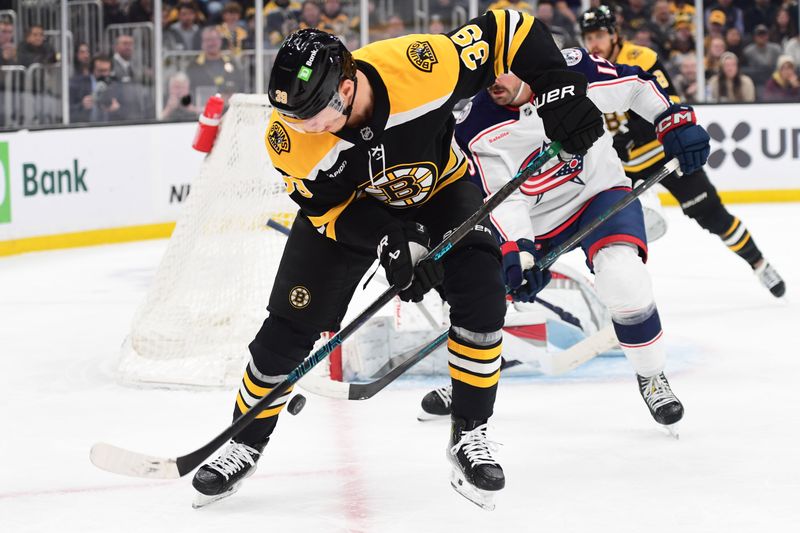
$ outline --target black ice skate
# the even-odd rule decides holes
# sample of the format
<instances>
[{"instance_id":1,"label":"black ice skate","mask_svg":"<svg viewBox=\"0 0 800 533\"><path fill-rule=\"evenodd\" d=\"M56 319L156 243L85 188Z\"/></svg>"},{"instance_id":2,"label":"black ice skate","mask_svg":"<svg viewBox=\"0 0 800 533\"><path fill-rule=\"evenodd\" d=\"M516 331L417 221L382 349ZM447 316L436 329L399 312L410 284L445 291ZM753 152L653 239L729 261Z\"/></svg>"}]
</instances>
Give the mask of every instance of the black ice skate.
<instances>
[{"instance_id":1,"label":"black ice skate","mask_svg":"<svg viewBox=\"0 0 800 533\"><path fill-rule=\"evenodd\" d=\"M492 450L496 445L488 440L486 435L487 425L486 421L465 420L457 417L452 418L451 436L447 452L447 456L453 467L451 474L451 484L455 490L468 499L482 508L488 510L494 510L494 495L500 490L504 488L505 482L504 474L502 469L492 456Z\"/></svg>"},{"instance_id":2,"label":"black ice skate","mask_svg":"<svg viewBox=\"0 0 800 533\"><path fill-rule=\"evenodd\" d=\"M451 414L452 396L452 384L432 390L423 397L421 404L422 410L417 417L419 421L425 421L437 419Z\"/></svg>"},{"instance_id":3,"label":"black ice skate","mask_svg":"<svg viewBox=\"0 0 800 533\"><path fill-rule=\"evenodd\" d=\"M785 282L772 265L763 259L761 263L754 271L760 282L764 286L776 297L782 297L785 293L786 289Z\"/></svg>"},{"instance_id":4,"label":"black ice skate","mask_svg":"<svg viewBox=\"0 0 800 533\"><path fill-rule=\"evenodd\" d=\"M217 458L200 467L192 480L192 484L198 492L192 505L195 509L203 507L232 495L237 491L244 480L255 472L258 461L268 440L264 442L253 446L233 441L227 446Z\"/></svg>"},{"instance_id":5,"label":"black ice skate","mask_svg":"<svg viewBox=\"0 0 800 533\"><path fill-rule=\"evenodd\" d=\"M656 422L666 427L671 434L678 439L677 424L682 418L684 411L683 406L671 390L670 386L663 372L651 377L647 378L637 374L637 378L641 394Z\"/></svg>"}]
</instances>

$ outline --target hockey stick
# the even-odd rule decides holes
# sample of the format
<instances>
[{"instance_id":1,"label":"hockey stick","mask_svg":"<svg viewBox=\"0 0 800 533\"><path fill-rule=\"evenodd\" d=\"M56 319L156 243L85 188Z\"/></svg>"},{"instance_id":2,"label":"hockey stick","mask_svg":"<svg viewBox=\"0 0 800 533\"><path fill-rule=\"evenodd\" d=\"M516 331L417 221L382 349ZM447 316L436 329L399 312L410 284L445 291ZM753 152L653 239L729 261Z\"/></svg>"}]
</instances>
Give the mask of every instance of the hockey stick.
<instances>
[{"instance_id":1,"label":"hockey stick","mask_svg":"<svg viewBox=\"0 0 800 533\"><path fill-rule=\"evenodd\" d=\"M172 458L149 456L104 443L95 443L90 452L90 459L96 467L115 473L143 478L175 478L182 477L196 468L215 451L250 424L264 409L281 396L317 364L324 359L349 336L364 324L399 293L400 289L390 286L371 304L326 343L309 356L282 381L218 435L201 447L185 455ZM502 187L456 229L426 255L425 259L440 260L468 233L540 168L561 150L560 142L554 142L535 158L510 181Z\"/></svg>"},{"instance_id":2,"label":"hockey stick","mask_svg":"<svg viewBox=\"0 0 800 533\"><path fill-rule=\"evenodd\" d=\"M404 354L396 366L379 379L368 383L347 383L316 379L302 385L306 390L325 396L344 399L368 399L387 386L393 381L440 346L447 338L448 331L444 331L439 336L416 352ZM617 340L612 326L609 325L591 336L577 343L566 350L557 353L541 366L542 371L548 374L555 375L570 371L617 345ZM672 159L666 163L659 172L645 180L637 187L560 246L556 248L542 258L536 265L543 269L550 267L560 256L569 251L605 221L626 207L647 190L679 168L678 160Z\"/></svg>"},{"instance_id":3,"label":"hockey stick","mask_svg":"<svg viewBox=\"0 0 800 533\"><path fill-rule=\"evenodd\" d=\"M415 302L416 307L428 322L431 327L436 328L441 327L441 321L437 321L431 314L427 307L421 302ZM266 225L282 234L288 238L290 230L282 224L271 218L267 221ZM378 277L378 281L382 283L384 286L388 286L388 282L382 277Z\"/></svg>"}]
</instances>

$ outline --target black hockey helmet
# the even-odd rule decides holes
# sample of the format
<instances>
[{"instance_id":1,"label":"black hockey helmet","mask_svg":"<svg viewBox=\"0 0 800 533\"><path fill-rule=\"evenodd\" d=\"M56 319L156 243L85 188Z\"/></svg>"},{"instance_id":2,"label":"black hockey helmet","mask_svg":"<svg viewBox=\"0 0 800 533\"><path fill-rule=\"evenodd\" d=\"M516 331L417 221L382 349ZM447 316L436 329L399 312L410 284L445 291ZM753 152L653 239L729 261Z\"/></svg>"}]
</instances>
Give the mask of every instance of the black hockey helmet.
<instances>
[{"instance_id":1,"label":"black hockey helmet","mask_svg":"<svg viewBox=\"0 0 800 533\"><path fill-rule=\"evenodd\" d=\"M582 35L591 31L606 30L611 34L616 33L616 19L615 15L609 7L604 4L588 10L581 14L579 18L579 24Z\"/></svg>"},{"instance_id":2,"label":"black hockey helmet","mask_svg":"<svg viewBox=\"0 0 800 533\"><path fill-rule=\"evenodd\" d=\"M351 54L337 37L317 29L302 29L291 34L285 39L278 51L271 72L268 88L269 101L280 113L293 118L304 119L312 117L324 109L337 93L340 81L344 79L354 79L356 74L356 66Z\"/></svg>"}]
</instances>

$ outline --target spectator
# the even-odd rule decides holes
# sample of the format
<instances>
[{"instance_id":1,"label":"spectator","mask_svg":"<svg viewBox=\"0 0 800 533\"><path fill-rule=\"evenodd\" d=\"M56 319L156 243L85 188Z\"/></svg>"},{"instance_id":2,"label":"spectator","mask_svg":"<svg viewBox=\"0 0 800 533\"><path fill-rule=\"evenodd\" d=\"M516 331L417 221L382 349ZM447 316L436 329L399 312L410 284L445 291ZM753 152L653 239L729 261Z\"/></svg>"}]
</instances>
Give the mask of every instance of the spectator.
<instances>
[{"instance_id":1,"label":"spectator","mask_svg":"<svg viewBox=\"0 0 800 533\"><path fill-rule=\"evenodd\" d=\"M200 29L197 23L198 13L196 5L192 2L180 2L178 6L177 21L170 26L164 36L164 47L170 50L199 50L201 46L201 40Z\"/></svg>"},{"instance_id":2,"label":"spectator","mask_svg":"<svg viewBox=\"0 0 800 533\"><path fill-rule=\"evenodd\" d=\"M744 57L749 73L758 85L762 85L769 77L773 71L778 58L782 52L781 47L777 44L769 41L769 31L765 25L759 25L754 29L753 42L744 49Z\"/></svg>"},{"instance_id":3,"label":"spectator","mask_svg":"<svg viewBox=\"0 0 800 533\"><path fill-rule=\"evenodd\" d=\"M647 24L650 19L650 12L646 0L629 0L627 6L623 6L623 10L624 22L622 27L630 34L635 34L639 29Z\"/></svg>"},{"instance_id":4,"label":"spectator","mask_svg":"<svg viewBox=\"0 0 800 533\"><path fill-rule=\"evenodd\" d=\"M353 22L349 16L342 11L341 0L325 0L323 6L321 18L326 31L336 35L343 36L347 35L354 30Z\"/></svg>"},{"instance_id":5,"label":"spectator","mask_svg":"<svg viewBox=\"0 0 800 533\"><path fill-rule=\"evenodd\" d=\"M800 64L800 37L796 36L787 42L784 48L784 53L792 57L795 64L796 65Z\"/></svg>"},{"instance_id":6,"label":"spectator","mask_svg":"<svg viewBox=\"0 0 800 533\"><path fill-rule=\"evenodd\" d=\"M672 54L685 54L695 51L695 43L693 33L693 23L690 15L680 14L676 16L675 27L669 46Z\"/></svg>"},{"instance_id":7,"label":"spectator","mask_svg":"<svg viewBox=\"0 0 800 533\"><path fill-rule=\"evenodd\" d=\"M653 4L651 17L650 21L646 25L650 32L653 43L657 45L657 49L663 55L667 55L670 50L671 39L674 28L674 19L670 11L670 6L668 0L658 0Z\"/></svg>"},{"instance_id":8,"label":"spectator","mask_svg":"<svg viewBox=\"0 0 800 533\"><path fill-rule=\"evenodd\" d=\"M143 84L146 78L150 78L143 72L137 72L133 66L135 43L134 37L130 35L119 34L115 42L112 69L112 75L115 82L115 97L119 100L120 109L115 112L113 116L115 120L141 120L148 114L146 110L148 107L145 101L147 92ZM149 107L152 116L152 103Z\"/></svg>"},{"instance_id":9,"label":"spectator","mask_svg":"<svg viewBox=\"0 0 800 533\"><path fill-rule=\"evenodd\" d=\"M564 27L558 24L555 18L556 14L554 4L543 1L538 4L535 16L549 27L552 34L556 42L560 48L574 47L578 44L569 31Z\"/></svg>"},{"instance_id":10,"label":"spectator","mask_svg":"<svg viewBox=\"0 0 800 533\"><path fill-rule=\"evenodd\" d=\"M726 24L727 18L724 12L720 10L714 10L709 13L707 28L708 31L705 40L707 47L710 43L711 39L718 37L723 38Z\"/></svg>"},{"instance_id":11,"label":"spectator","mask_svg":"<svg viewBox=\"0 0 800 533\"><path fill-rule=\"evenodd\" d=\"M122 108L116 96L116 85L111 79L112 67L112 59L104 55L98 55L91 60L91 74L77 74L70 79L69 87L70 101L70 117L72 122L105 122L113 119L115 114Z\"/></svg>"},{"instance_id":12,"label":"spectator","mask_svg":"<svg viewBox=\"0 0 800 533\"><path fill-rule=\"evenodd\" d=\"M439 15L433 14L432 13L429 23L428 33L434 34L438 34L445 33L447 30Z\"/></svg>"},{"instance_id":13,"label":"spectator","mask_svg":"<svg viewBox=\"0 0 800 533\"><path fill-rule=\"evenodd\" d=\"M455 0L432 0L430 3L430 16L431 18L430 25L432 25L435 16L446 32L452 27L452 20L453 10L456 4ZM437 25L437 31L429 30L430 33L444 33L439 30Z\"/></svg>"},{"instance_id":14,"label":"spectator","mask_svg":"<svg viewBox=\"0 0 800 533\"><path fill-rule=\"evenodd\" d=\"M91 73L91 53L88 43L82 42L77 45L74 55L73 68L73 76L80 76L78 75L89 76Z\"/></svg>"},{"instance_id":15,"label":"spectator","mask_svg":"<svg viewBox=\"0 0 800 533\"><path fill-rule=\"evenodd\" d=\"M102 4L103 26L106 27L111 24L119 24L128 22L127 16L125 12L119 4L119 0L102 0Z\"/></svg>"},{"instance_id":16,"label":"spectator","mask_svg":"<svg viewBox=\"0 0 800 533\"><path fill-rule=\"evenodd\" d=\"M407 34L408 33L405 28L405 24L402 18L397 15L392 15L387 21L381 39L387 39L399 37Z\"/></svg>"},{"instance_id":17,"label":"spectator","mask_svg":"<svg viewBox=\"0 0 800 533\"><path fill-rule=\"evenodd\" d=\"M115 41L112 70L114 79L122 83L130 83L138 80L141 76L137 77L132 64L135 42L132 35L120 34Z\"/></svg>"},{"instance_id":18,"label":"spectator","mask_svg":"<svg viewBox=\"0 0 800 533\"><path fill-rule=\"evenodd\" d=\"M17 47L15 43L14 26L8 19L2 19L0 22L0 66L5 65L14 65L18 64L17 51Z\"/></svg>"},{"instance_id":19,"label":"spectator","mask_svg":"<svg viewBox=\"0 0 800 533\"><path fill-rule=\"evenodd\" d=\"M706 52L705 63L705 74L707 78L714 74L719 70L721 62L721 57L724 52L726 52L725 40L720 37L716 37L711 39Z\"/></svg>"},{"instance_id":20,"label":"spectator","mask_svg":"<svg viewBox=\"0 0 800 533\"><path fill-rule=\"evenodd\" d=\"M744 57L744 45L742 41L742 36L738 29L734 27L726 29L725 36L725 41L727 50L735 54L741 63Z\"/></svg>"},{"instance_id":21,"label":"spectator","mask_svg":"<svg viewBox=\"0 0 800 533\"><path fill-rule=\"evenodd\" d=\"M524 12L533 15L534 13L534 4L523 0L498 0L489 5L488 9L509 9Z\"/></svg>"},{"instance_id":22,"label":"spectator","mask_svg":"<svg viewBox=\"0 0 800 533\"><path fill-rule=\"evenodd\" d=\"M770 41L778 44L782 47L793 37L797 35L797 29L796 24L792 22L792 18L788 7L784 5L776 13L774 22L772 24L770 30ZM795 11L797 8L795 5Z\"/></svg>"},{"instance_id":23,"label":"spectator","mask_svg":"<svg viewBox=\"0 0 800 533\"><path fill-rule=\"evenodd\" d=\"M746 10L745 17L745 29L748 34L753 32L754 28L758 25L770 25L775 19L777 8L771 0L754 0L753 5Z\"/></svg>"},{"instance_id":24,"label":"spectator","mask_svg":"<svg viewBox=\"0 0 800 533\"><path fill-rule=\"evenodd\" d=\"M717 0L717 3L708 8L705 14L707 21L710 17L710 15L714 10L721 11L726 16L725 29L731 27L735 27L743 34L745 29L743 13L741 9L733 5L733 0Z\"/></svg>"},{"instance_id":25,"label":"spectator","mask_svg":"<svg viewBox=\"0 0 800 533\"><path fill-rule=\"evenodd\" d=\"M711 77L708 83L711 101L719 103L729 103L754 102L756 95L755 86L751 78L739 72L738 58L733 54L729 52L725 52L722 56L720 61L721 65L719 73Z\"/></svg>"},{"instance_id":26,"label":"spectator","mask_svg":"<svg viewBox=\"0 0 800 533\"><path fill-rule=\"evenodd\" d=\"M28 30L24 42L18 47L18 58L19 64L27 67L34 63L49 64L56 62L55 50L45 40L44 28L39 25L32 25Z\"/></svg>"},{"instance_id":27,"label":"spectator","mask_svg":"<svg viewBox=\"0 0 800 533\"><path fill-rule=\"evenodd\" d=\"M132 23L149 22L153 21L153 0L136 0L130 4L128 15L128 21ZM169 4L164 1L165 6Z\"/></svg>"},{"instance_id":28,"label":"spectator","mask_svg":"<svg viewBox=\"0 0 800 533\"><path fill-rule=\"evenodd\" d=\"M222 18L223 22L218 27L223 40L223 49L229 50L236 56L240 55L244 43L248 36L248 32L242 25L241 19L242 15L242 10L240 4L233 2L228 2L224 7L222 11Z\"/></svg>"},{"instance_id":29,"label":"spectator","mask_svg":"<svg viewBox=\"0 0 800 533\"><path fill-rule=\"evenodd\" d=\"M297 28L299 23L299 13L302 6L297 2L286 0L274 0L264 8L267 17L265 31L269 37L269 41L273 46L277 46L283 41L286 36Z\"/></svg>"},{"instance_id":30,"label":"spectator","mask_svg":"<svg viewBox=\"0 0 800 533\"><path fill-rule=\"evenodd\" d=\"M781 55L777 61L777 69L766 83L763 93L763 98L766 101L779 102L800 102L800 82L798 79L795 62L791 56L787 55Z\"/></svg>"},{"instance_id":31,"label":"spectator","mask_svg":"<svg viewBox=\"0 0 800 533\"><path fill-rule=\"evenodd\" d=\"M299 18L299 24L298 28L301 29L312 28L324 30L325 28L321 16L322 12L320 7L314 0L305 0L302 4L302 6Z\"/></svg>"},{"instance_id":32,"label":"spectator","mask_svg":"<svg viewBox=\"0 0 800 533\"><path fill-rule=\"evenodd\" d=\"M165 106L162 111L162 120L167 121L177 121L196 120L200 110L192 103L191 90L191 83L189 78L184 72L177 72L170 77L168 84L168 96Z\"/></svg>"},{"instance_id":33,"label":"spectator","mask_svg":"<svg viewBox=\"0 0 800 533\"><path fill-rule=\"evenodd\" d=\"M230 55L222 52L222 38L216 27L210 26L202 30L201 46L202 52L188 68L186 72L189 78L194 94L193 101L199 105L211 95L218 92L228 94L244 91L244 81L242 72L238 65L234 62Z\"/></svg>"},{"instance_id":34,"label":"spectator","mask_svg":"<svg viewBox=\"0 0 800 533\"><path fill-rule=\"evenodd\" d=\"M648 26L644 25L638 28L631 39L631 42L636 45L652 49L660 56L664 56L663 50L658 45L652 38L652 34Z\"/></svg>"},{"instance_id":35,"label":"spectator","mask_svg":"<svg viewBox=\"0 0 800 533\"><path fill-rule=\"evenodd\" d=\"M685 54L680 56L679 67L679 73L673 79L674 85L682 101L688 103L694 103L698 101L697 86L697 62L695 54Z\"/></svg>"},{"instance_id":36,"label":"spectator","mask_svg":"<svg viewBox=\"0 0 800 533\"><path fill-rule=\"evenodd\" d=\"M680 17L686 18L690 21L693 21L696 12L694 1L686 0L670 0L670 11L676 20ZM691 31L694 31L693 22L692 23Z\"/></svg>"}]
</instances>

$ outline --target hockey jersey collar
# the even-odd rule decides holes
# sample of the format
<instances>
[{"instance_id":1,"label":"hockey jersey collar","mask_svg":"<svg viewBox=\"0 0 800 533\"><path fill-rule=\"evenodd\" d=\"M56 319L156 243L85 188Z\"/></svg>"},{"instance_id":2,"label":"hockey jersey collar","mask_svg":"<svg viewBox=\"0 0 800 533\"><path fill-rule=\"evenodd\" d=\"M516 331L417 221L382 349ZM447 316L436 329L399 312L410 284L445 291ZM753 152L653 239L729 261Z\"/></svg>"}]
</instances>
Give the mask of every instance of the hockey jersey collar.
<instances>
[{"instance_id":1,"label":"hockey jersey collar","mask_svg":"<svg viewBox=\"0 0 800 533\"><path fill-rule=\"evenodd\" d=\"M385 84L373 66L361 60L356 60L357 67L366 77L371 87L373 95L373 110L371 118L366 123L358 127L345 127L334 134L340 138L356 145L364 143L374 144L383 134L388 120L390 108L388 94Z\"/></svg>"}]
</instances>

